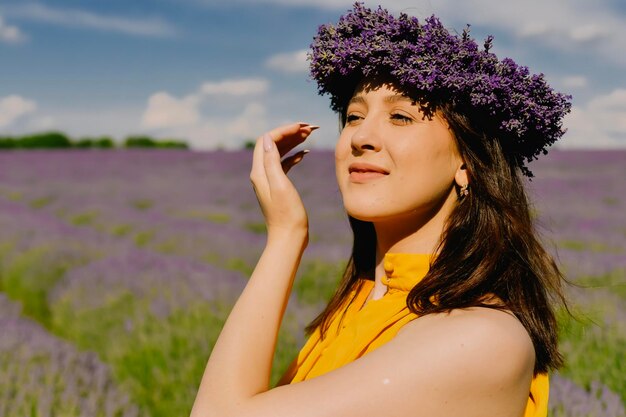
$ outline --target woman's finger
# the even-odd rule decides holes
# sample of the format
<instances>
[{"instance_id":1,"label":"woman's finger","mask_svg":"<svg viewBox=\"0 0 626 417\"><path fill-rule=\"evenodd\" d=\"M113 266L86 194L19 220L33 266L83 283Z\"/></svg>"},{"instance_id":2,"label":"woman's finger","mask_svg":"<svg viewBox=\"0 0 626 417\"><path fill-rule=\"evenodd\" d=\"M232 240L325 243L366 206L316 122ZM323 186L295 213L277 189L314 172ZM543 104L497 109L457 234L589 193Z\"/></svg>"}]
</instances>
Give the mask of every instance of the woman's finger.
<instances>
[{"instance_id":1,"label":"woman's finger","mask_svg":"<svg viewBox=\"0 0 626 417\"><path fill-rule=\"evenodd\" d=\"M291 123L293 124L284 125L276 128L269 132L275 142L281 157L300 144L311 134L311 132L318 128L318 126L311 125L307 123Z\"/></svg>"},{"instance_id":2,"label":"woman's finger","mask_svg":"<svg viewBox=\"0 0 626 417\"><path fill-rule=\"evenodd\" d=\"M284 172L281 163L280 155L276 144L271 134L272 133L267 133L263 136L264 158L264 168L270 190L283 188L289 181Z\"/></svg>"},{"instance_id":3,"label":"woman's finger","mask_svg":"<svg viewBox=\"0 0 626 417\"><path fill-rule=\"evenodd\" d=\"M263 137L262 136L258 138L253 151L253 161L250 175L250 179L254 186L257 197L261 198L265 195L269 195L269 186L265 172L264 161Z\"/></svg>"},{"instance_id":4,"label":"woman's finger","mask_svg":"<svg viewBox=\"0 0 626 417\"><path fill-rule=\"evenodd\" d=\"M300 162L301 162L304 157L304 155L310 152L309 150L302 150L289 157L286 158L281 162L284 173L287 174L290 169L294 166Z\"/></svg>"},{"instance_id":5,"label":"woman's finger","mask_svg":"<svg viewBox=\"0 0 626 417\"><path fill-rule=\"evenodd\" d=\"M296 164L302 159L302 151L298 152L281 162L282 155L286 153L296 146L301 143L318 127L305 123L294 123L278 127L258 138L254 148L253 163L250 178L255 188L255 191L259 199L264 200L270 197L272 187L280 187L289 186L290 182L285 174ZM268 146L268 151L264 150Z\"/></svg>"}]
</instances>

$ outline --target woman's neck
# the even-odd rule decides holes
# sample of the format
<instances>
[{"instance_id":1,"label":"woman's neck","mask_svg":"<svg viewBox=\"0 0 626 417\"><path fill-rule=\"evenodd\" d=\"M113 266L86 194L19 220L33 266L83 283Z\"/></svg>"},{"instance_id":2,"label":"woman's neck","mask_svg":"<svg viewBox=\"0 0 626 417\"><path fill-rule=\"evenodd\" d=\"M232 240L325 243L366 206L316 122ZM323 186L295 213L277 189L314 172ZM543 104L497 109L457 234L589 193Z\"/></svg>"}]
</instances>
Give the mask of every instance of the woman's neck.
<instances>
[{"instance_id":1,"label":"woman's neck","mask_svg":"<svg viewBox=\"0 0 626 417\"><path fill-rule=\"evenodd\" d=\"M433 253L436 249L439 243L443 229L443 224L433 219L433 221L420 225L411 224L410 221L405 221L390 223L375 223L374 226L376 231L377 241L377 258L382 259L386 253Z\"/></svg>"},{"instance_id":2,"label":"woman's neck","mask_svg":"<svg viewBox=\"0 0 626 417\"><path fill-rule=\"evenodd\" d=\"M446 222L456 203L456 196L450 195L443 204L430 212L422 213L411 213L404 216L397 216L392 219L373 222L376 233L377 246L376 251L377 264L383 258L386 253L434 253L439 245Z\"/></svg>"}]
</instances>

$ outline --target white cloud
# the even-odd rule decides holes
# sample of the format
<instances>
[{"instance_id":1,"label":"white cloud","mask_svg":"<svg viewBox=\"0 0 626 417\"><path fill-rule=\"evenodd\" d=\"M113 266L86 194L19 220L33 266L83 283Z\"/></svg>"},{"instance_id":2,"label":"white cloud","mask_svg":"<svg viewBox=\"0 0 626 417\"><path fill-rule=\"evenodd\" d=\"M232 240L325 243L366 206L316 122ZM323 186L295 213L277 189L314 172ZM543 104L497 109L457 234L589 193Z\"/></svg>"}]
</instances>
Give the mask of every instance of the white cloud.
<instances>
[{"instance_id":1,"label":"white cloud","mask_svg":"<svg viewBox=\"0 0 626 417\"><path fill-rule=\"evenodd\" d=\"M207 82L202 85L199 92L204 95L215 95L238 96L243 96L258 95L266 93L269 88L269 81L259 78L250 78L246 79L231 79L215 82Z\"/></svg>"},{"instance_id":2,"label":"white cloud","mask_svg":"<svg viewBox=\"0 0 626 417\"><path fill-rule=\"evenodd\" d=\"M230 0L228 4L251 4L255 5L262 4L272 4L290 7L298 6L332 9L347 9L355 2L352 0ZM223 0L186 0L192 3L214 6L216 5L220 6L223 4Z\"/></svg>"},{"instance_id":3,"label":"white cloud","mask_svg":"<svg viewBox=\"0 0 626 417\"><path fill-rule=\"evenodd\" d=\"M158 133L170 137L183 139L195 150L210 150L218 148L231 149L241 149L245 141L253 139L268 129L267 113L265 105L256 102L246 104L240 113L229 116L222 116L208 115L197 124L193 125L170 129Z\"/></svg>"},{"instance_id":4,"label":"white cloud","mask_svg":"<svg viewBox=\"0 0 626 417\"><path fill-rule=\"evenodd\" d=\"M586 77L584 76L576 75L572 75L574 76L567 76L563 78L561 82L564 87L569 88L582 88L587 86L588 85L588 81Z\"/></svg>"},{"instance_id":5,"label":"white cloud","mask_svg":"<svg viewBox=\"0 0 626 417\"><path fill-rule=\"evenodd\" d=\"M572 40L582 42L587 42L599 40L608 36L610 33L605 26L598 24L586 24L588 25L576 26L569 31L569 35Z\"/></svg>"},{"instance_id":6,"label":"white cloud","mask_svg":"<svg viewBox=\"0 0 626 417\"><path fill-rule=\"evenodd\" d=\"M5 132L14 135L20 135L49 130L61 130L73 138L109 136L120 139L135 133L141 133L141 129L137 126L142 114L141 107L129 106L119 103L109 107L99 106L65 107L56 103L37 103L36 111L32 111L17 119L10 125L1 129Z\"/></svg>"},{"instance_id":7,"label":"white cloud","mask_svg":"<svg viewBox=\"0 0 626 417\"><path fill-rule=\"evenodd\" d=\"M606 131L612 133L619 135L626 140L626 89L617 89L607 95L597 97L591 100L587 106L587 109L595 114L603 125Z\"/></svg>"},{"instance_id":8,"label":"white cloud","mask_svg":"<svg viewBox=\"0 0 626 417\"><path fill-rule=\"evenodd\" d=\"M595 97L583 106L575 106L570 114L566 116L564 124L568 131L560 142L559 146L566 147L591 148L603 148L622 147L626 146L626 89L620 87L608 94Z\"/></svg>"},{"instance_id":9,"label":"white cloud","mask_svg":"<svg viewBox=\"0 0 626 417\"><path fill-rule=\"evenodd\" d=\"M34 100L29 100L17 95L10 95L0 99L0 128L4 128L9 126L19 119L34 112L37 108L37 104Z\"/></svg>"},{"instance_id":10,"label":"white cloud","mask_svg":"<svg viewBox=\"0 0 626 417\"><path fill-rule=\"evenodd\" d=\"M262 103L254 102L246 105L240 113L228 116L207 115L195 124L160 130L156 132L159 136L165 136L185 140L194 150L210 150L218 148L233 149L240 149L245 141L255 138L268 128L266 107Z\"/></svg>"},{"instance_id":11,"label":"white cloud","mask_svg":"<svg viewBox=\"0 0 626 417\"><path fill-rule=\"evenodd\" d=\"M175 127L188 125L197 123L199 119L198 107L199 101L197 97L192 95L179 99L172 96L165 92L158 92L149 97L148 101L148 105L142 117L141 126L150 129Z\"/></svg>"},{"instance_id":12,"label":"white cloud","mask_svg":"<svg viewBox=\"0 0 626 417\"><path fill-rule=\"evenodd\" d=\"M240 148L245 140L256 137L268 127L266 106L258 98L263 98L263 95L269 91L269 82L261 78L250 78L246 79L227 79L203 83L197 90L181 98L177 98L165 92L158 92L149 97L146 109L143 114L140 126L159 136L166 136L186 140L195 149L212 149L218 146L229 148ZM210 106L218 100L220 106ZM253 97L257 98L254 102L249 100ZM229 96L229 100L221 100Z\"/></svg>"},{"instance_id":13,"label":"white cloud","mask_svg":"<svg viewBox=\"0 0 626 417\"><path fill-rule=\"evenodd\" d=\"M610 0L585 1L557 0L528 0L517 2L494 0L440 0L436 1L422 0L395 0L383 6L396 13L403 12L423 18L433 13L442 18L445 25L450 26L454 23L462 25L466 23L483 26L487 30L497 29L532 44L539 43L559 51L572 51L580 53L580 48L589 48L590 54L600 54L603 58L626 67L626 53L620 53L626 44L626 16L618 11ZM350 0L232 0L241 4L259 3L274 4L285 6L301 6L335 10L342 12L350 9L354 1ZM367 7L376 8L381 1L369 0L365 2ZM210 5L216 4L218 0L192 0ZM459 31L463 27L456 27Z\"/></svg>"},{"instance_id":14,"label":"white cloud","mask_svg":"<svg viewBox=\"0 0 626 417\"><path fill-rule=\"evenodd\" d=\"M109 106L87 106L83 108L79 107L66 107L54 106L44 109L42 104L41 111L46 113L48 117L39 119L39 123L48 125L53 128L61 130L75 138L101 136L108 136L121 139L129 135L142 132L137 122L141 119L142 112L140 107L124 105L120 103ZM31 131L36 129L29 127Z\"/></svg>"},{"instance_id":15,"label":"white cloud","mask_svg":"<svg viewBox=\"0 0 626 417\"><path fill-rule=\"evenodd\" d=\"M5 14L24 19L49 23L69 27L80 27L139 36L158 37L169 37L176 34L175 28L167 22L159 18L146 18L136 19L117 16L107 16L81 10L53 8L39 3L30 3L22 5L3 7Z\"/></svg>"},{"instance_id":16,"label":"white cloud","mask_svg":"<svg viewBox=\"0 0 626 417\"><path fill-rule=\"evenodd\" d=\"M200 123L196 125L166 130L160 133L173 138L179 138L187 142L192 149L197 150L211 150L216 148L223 143L222 124L217 120L210 119L212 120L204 120Z\"/></svg>"},{"instance_id":17,"label":"white cloud","mask_svg":"<svg viewBox=\"0 0 626 417\"><path fill-rule=\"evenodd\" d=\"M29 131L42 131L54 129L56 125L56 121L54 117L50 116L39 116L35 117L28 121L27 125L26 125Z\"/></svg>"},{"instance_id":18,"label":"white cloud","mask_svg":"<svg viewBox=\"0 0 626 417\"><path fill-rule=\"evenodd\" d=\"M578 25L571 27L555 25L551 25L547 22L540 22L534 21L532 22L523 22L516 34L522 38L529 38L533 37L540 41L543 41L554 46L564 46L569 47L598 42L604 40L611 40L611 32L605 27L600 24L585 24L582 22ZM581 19L582 16L572 16L573 19Z\"/></svg>"},{"instance_id":19,"label":"white cloud","mask_svg":"<svg viewBox=\"0 0 626 417\"><path fill-rule=\"evenodd\" d=\"M540 44L560 51L567 51L592 55L597 54L615 63L626 66L626 54L619 53L626 44L626 33L623 29L626 24L626 16L614 10L610 2L601 0L594 2L559 0L546 1L540 0L528 0L516 3L493 0L476 0L461 2L449 0L441 0L433 8L436 14L458 21L482 25L487 29L496 28L533 44Z\"/></svg>"},{"instance_id":20,"label":"white cloud","mask_svg":"<svg viewBox=\"0 0 626 417\"><path fill-rule=\"evenodd\" d=\"M267 59L265 65L271 69L286 73L300 73L307 72L309 66L307 60L307 50L305 49L287 53L280 53L272 56Z\"/></svg>"},{"instance_id":21,"label":"white cloud","mask_svg":"<svg viewBox=\"0 0 626 417\"><path fill-rule=\"evenodd\" d=\"M266 107L260 103L256 102L253 102L246 105L242 113L229 121L225 128L226 132L232 137L239 139L246 138L253 138L259 135L266 126L265 121L267 117Z\"/></svg>"},{"instance_id":22,"label":"white cloud","mask_svg":"<svg viewBox=\"0 0 626 417\"><path fill-rule=\"evenodd\" d=\"M25 40L26 36L22 33L18 27L6 24L2 16L0 16L0 42L9 43L19 43Z\"/></svg>"},{"instance_id":23,"label":"white cloud","mask_svg":"<svg viewBox=\"0 0 626 417\"><path fill-rule=\"evenodd\" d=\"M551 26L544 22L539 22L535 21L526 23L519 28L518 29L517 34L522 37L538 37L547 34L551 32Z\"/></svg>"}]
</instances>

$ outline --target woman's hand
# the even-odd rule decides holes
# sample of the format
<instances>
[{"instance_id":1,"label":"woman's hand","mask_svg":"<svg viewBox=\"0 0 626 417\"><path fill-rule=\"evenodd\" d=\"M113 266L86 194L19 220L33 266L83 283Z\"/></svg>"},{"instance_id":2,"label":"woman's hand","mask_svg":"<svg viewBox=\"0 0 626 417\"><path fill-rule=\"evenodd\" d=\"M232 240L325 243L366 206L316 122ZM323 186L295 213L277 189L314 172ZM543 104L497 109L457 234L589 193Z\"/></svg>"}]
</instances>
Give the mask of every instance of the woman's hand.
<instances>
[{"instance_id":1,"label":"woman's hand","mask_svg":"<svg viewBox=\"0 0 626 417\"><path fill-rule=\"evenodd\" d=\"M295 123L281 126L265 134L258 138L254 150L253 161L250 178L266 222L268 234L268 238L280 233L294 234L301 234L304 239L308 239L308 217L300 196L292 183L286 175L289 169L301 161L308 150L300 151L281 161L281 157L305 140L317 127L304 123Z\"/></svg>"}]
</instances>

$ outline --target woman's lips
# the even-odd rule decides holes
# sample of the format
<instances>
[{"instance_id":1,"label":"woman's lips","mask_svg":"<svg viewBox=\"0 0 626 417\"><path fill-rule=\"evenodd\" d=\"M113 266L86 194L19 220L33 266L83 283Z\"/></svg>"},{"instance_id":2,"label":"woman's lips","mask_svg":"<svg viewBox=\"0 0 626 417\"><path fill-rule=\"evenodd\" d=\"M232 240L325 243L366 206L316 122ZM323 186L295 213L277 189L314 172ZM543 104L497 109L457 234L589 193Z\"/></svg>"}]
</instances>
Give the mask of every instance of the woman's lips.
<instances>
[{"instance_id":1,"label":"woman's lips","mask_svg":"<svg viewBox=\"0 0 626 417\"><path fill-rule=\"evenodd\" d=\"M355 182L364 182L379 179L389 174L389 172L384 168L380 166L365 162L357 162L351 164L348 168L350 181Z\"/></svg>"},{"instance_id":2,"label":"woman's lips","mask_svg":"<svg viewBox=\"0 0 626 417\"><path fill-rule=\"evenodd\" d=\"M386 176L387 174L379 172L371 171L352 171L349 177L351 182L362 182L374 180L379 179Z\"/></svg>"}]
</instances>

